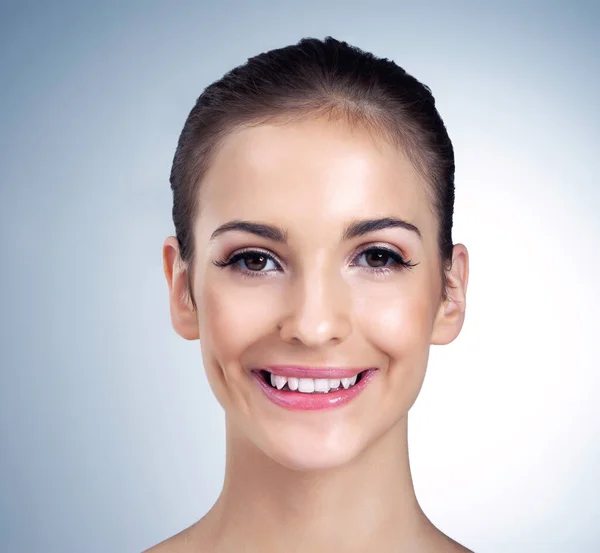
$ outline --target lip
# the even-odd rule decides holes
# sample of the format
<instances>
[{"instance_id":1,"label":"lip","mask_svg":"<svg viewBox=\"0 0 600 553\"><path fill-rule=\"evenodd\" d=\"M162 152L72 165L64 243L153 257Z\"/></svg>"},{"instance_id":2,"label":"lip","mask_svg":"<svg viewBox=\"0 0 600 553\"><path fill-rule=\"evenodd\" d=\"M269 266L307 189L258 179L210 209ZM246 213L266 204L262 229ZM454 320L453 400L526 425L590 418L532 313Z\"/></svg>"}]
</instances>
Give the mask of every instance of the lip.
<instances>
[{"instance_id":1,"label":"lip","mask_svg":"<svg viewBox=\"0 0 600 553\"><path fill-rule=\"evenodd\" d=\"M348 389L341 389L337 391L325 393L314 393L310 394L294 391L285 391L274 388L267 384L260 374L259 370L252 370L253 378L269 400L276 404L289 410L304 411L309 411L327 409L338 407L346 404L357 397L369 384L378 371L375 369L366 369L366 371L358 383ZM357 373L356 369L349 370L341 369L335 369L339 373L340 370L347 372L343 373L353 375ZM273 373L283 376L288 376L285 374L275 372ZM289 376L300 374L297 371ZM324 372L319 372L323 379ZM315 369L309 369L309 371L315 371ZM306 378L312 378L308 376L303 376ZM334 369L327 369L333 371Z\"/></svg>"},{"instance_id":2,"label":"lip","mask_svg":"<svg viewBox=\"0 0 600 553\"><path fill-rule=\"evenodd\" d=\"M321 378L325 379L350 378L359 373L368 370L375 369L375 367L349 368L333 367L310 367L290 365L276 365L274 366L263 366L252 369L255 370L265 370L275 375L288 377L317 379Z\"/></svg>"}]
</instances>

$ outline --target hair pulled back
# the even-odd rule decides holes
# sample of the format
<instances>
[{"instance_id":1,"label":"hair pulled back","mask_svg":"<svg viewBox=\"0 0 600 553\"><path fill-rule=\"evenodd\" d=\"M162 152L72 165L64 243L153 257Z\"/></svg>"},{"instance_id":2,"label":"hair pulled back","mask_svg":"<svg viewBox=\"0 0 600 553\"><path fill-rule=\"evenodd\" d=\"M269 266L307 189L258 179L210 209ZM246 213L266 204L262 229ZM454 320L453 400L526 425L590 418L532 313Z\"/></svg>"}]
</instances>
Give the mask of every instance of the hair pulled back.
<instances>
[{"instance_id":1,"label":"hair pulled back","mask_svg":"<svg viewBox=\"0 0 600 553\"><path fill-rule=\"evenodd\" d=\"M173 219L180 252L180 260L187 268L187 291L196 310L191 287L195 252L194 223L201 211L200 184L219 146L228 134L241 128L268 123L283 123L318 117L342 120L354 127L359 126L397 146L405 153L425 183L431 209L438 224L437 239L444 300L448 297L446 271L452 260L452 232L454 201L454 154L452 144L435 104L431 90L389 59L377 57L356 47L328 36L323 40L305 37L296 44L262 53L248 59L246 63L231 70L204 89L186 120L177 145L170 176L173 199Z\"/></svg>"}]
</instances>

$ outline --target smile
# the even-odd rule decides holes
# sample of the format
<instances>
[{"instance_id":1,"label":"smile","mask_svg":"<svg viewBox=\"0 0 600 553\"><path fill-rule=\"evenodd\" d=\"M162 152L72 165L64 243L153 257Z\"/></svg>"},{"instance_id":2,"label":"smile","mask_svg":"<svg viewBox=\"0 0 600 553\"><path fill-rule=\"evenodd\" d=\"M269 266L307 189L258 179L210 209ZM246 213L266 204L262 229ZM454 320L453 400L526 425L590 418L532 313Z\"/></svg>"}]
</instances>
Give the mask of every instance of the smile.
<instances>
[{"instance_id":1,"label":"smile","mask_svg":"<svg viewBox=\"0 0 600 553\"><path fill-rule=\"evenodd\" d=\"M348 378L327 379L323 378L299 378L276 375L265 370L260 371L261 375L271 387L286 391L297 391L301 393L328 393L331 391L336 391L342 389L348 389L355 385L359 381L366 371L363 371Z\"/></svg>"},{"instance_id":2,"label":"smile","mask_svg":"<svg viewBox=\"0 0 600 553\"><path fill-rule=\"evenodd\" d=\"M321 371L329 373L322 376L334 376L334 378L314 378L293 376L286 376L262 369L257 369L252 371L255 380L268 399L279 406L293 410L312 410L325 409L344 405L359 395L367 386L378 371L374 369L365 369L361 371L355 371L351 377L348 371ZM287 368L283 370L279 368L273 371L291 373L291 369ZM343 374L349 375L337 378ZM309 372L314 374L314 370Z\"/></svg>"}]
</instances>

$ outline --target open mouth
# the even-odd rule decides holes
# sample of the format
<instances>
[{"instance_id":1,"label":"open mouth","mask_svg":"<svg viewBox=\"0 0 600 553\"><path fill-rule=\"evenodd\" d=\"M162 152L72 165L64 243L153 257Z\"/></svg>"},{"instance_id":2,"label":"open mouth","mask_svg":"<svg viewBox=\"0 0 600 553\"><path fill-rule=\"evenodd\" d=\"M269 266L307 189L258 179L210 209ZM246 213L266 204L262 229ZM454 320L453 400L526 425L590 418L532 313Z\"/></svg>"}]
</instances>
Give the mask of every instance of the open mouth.
<instances>
[{"instance_id":1,"label":"open mouth","mask_svg":"<svg viewBox=\"0 0 600 553\"><path fill-rule=\"evenodd\" d=\"M358 383L369 370L364 370L351 378L333 379L323 379L301 378L287 377L275 375L265 370L258 371L263 380L272 388L286 392L299 392L309 394L324 394L337 391L350 389Z\"/></svg>"}]
</instances>

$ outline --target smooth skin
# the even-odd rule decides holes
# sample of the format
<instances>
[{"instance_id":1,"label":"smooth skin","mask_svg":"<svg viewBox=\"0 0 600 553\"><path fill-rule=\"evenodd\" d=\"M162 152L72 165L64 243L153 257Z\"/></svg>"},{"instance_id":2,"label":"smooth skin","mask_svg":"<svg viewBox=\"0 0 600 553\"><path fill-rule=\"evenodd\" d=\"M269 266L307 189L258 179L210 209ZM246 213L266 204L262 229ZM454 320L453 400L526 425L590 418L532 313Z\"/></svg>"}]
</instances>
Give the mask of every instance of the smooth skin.
<instances>
[{"instance_id":1,"label":"smooth skin","mask_svg":"<svg viewBox=\"0 0 600 553\"><path fill-rule=\"evenodd\" d=\"M452 267L448 274L450 299L443 301L437 241L437 224L422 179L402 152L363 129L338 121L314 119L250 127L228 135L201 184L200 213L195 223L196 253L192 291L198 308L195 312L185 293L186 267L181 263L176 237L167 237L163 247L164 270L168 282L172 326L186 340L199 340L208 381L226 416L226 471L223 491L210 511L190 528L147 551L151 552L362 553L469 552L432 525L417 503L410 471L407 440L407 415L423 384L431 345L449 344L459 335L465 316L469 253L463 244L454 245ZM270 402L254 381L251 369L271 364L364 368L377 367L375 378L359 396L343 407L311 412L289 411ZM344 229L354 221L395 216L416 226L421 234L402 228L387 228L342 241ZM287 244L236 229L210 239L216 228L234 219L276 226L287 233ZM364 250L375 247L390 249L415 265L409 268L398 265L391 257ZM259 250L225 268L214 265L243 249ZM372 270L384 266L389 270L383 274Z\"/></svg>"}]
</instances>

